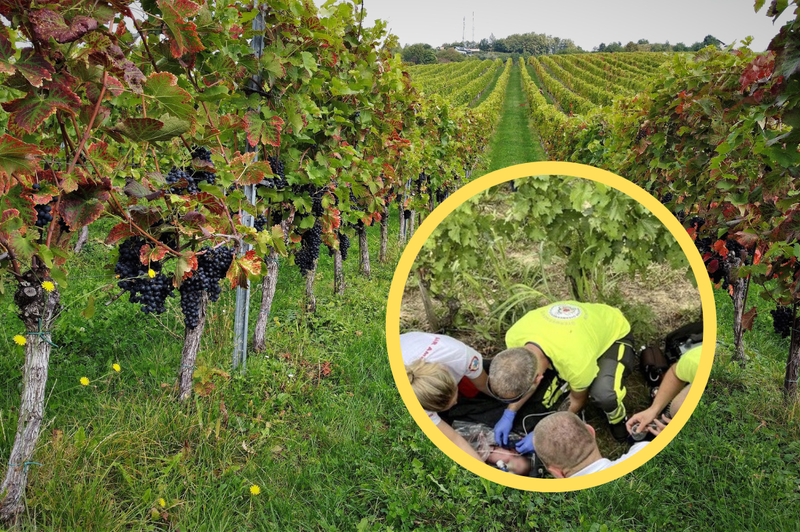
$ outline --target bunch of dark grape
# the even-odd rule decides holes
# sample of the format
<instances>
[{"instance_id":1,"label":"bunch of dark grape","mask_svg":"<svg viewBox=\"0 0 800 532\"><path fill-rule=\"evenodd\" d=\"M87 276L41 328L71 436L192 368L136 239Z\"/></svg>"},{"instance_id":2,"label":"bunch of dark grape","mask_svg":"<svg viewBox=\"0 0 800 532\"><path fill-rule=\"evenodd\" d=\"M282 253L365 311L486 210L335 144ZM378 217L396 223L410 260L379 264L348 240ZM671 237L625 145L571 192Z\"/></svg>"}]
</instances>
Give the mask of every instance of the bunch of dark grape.
<instances>
[{"instance_id":1,"label":"bunch of dark grape","mask_svg":"<svg viewBox=\"0 0 800 532\"><path fill-rule=\"evenodd\" d=\"M233 259L233 252L230 248L224 247L213 249L209 247L203 247L197 255L198 267L191 277L183 281L179 289L181 297L181 308L184 315L186 326L193 330L199 323L200 304L203 290L207 292L210 301L216 302L221 294L220 280L225 277Z\"/></svg>"},{"instance_id":2,"label":"bunch of dark grape","mask_svg":"<svg viewBox=\"0 0 800 532\"><path fill-rule=\"evenodd\" d=\"M50 205L34 205L37 214L37 218L35 222L35 227L44 227L50 223L53 219L51 212L52 209Z\"/></svg>"},{"instance_id":3,"label":"bunch of dark grape","mask_svg":"<svg viewBox=\"0 0 800 532\"><path fill-rule=\"evenodd\" d=\"M780 335L783 338L787 338L791 336L791 331L793 324L793 307L780 306L770 312L773 319L773 327L776 333Z\"/></svg>"},{"instance_id":4,"label":"bunch of dark grape","mask_svg":"<svg viewBox=\"0 0 800 532\"><path fill-rule=\"evenodd\" d=\"M327 187L320 187L318 188L312 188L311 192L312 202L312 214L316 217L321 217L324 213L324 209L322 203L322 198Z\"/></svg>"},{"instance_id":5,"label":"bunch of dark grape","mask_svg":"<svg viewBox=\"0 0 800 532\"><path fill-rule=\"evenodd\" d=\"M726 256L722 256L712 247L715 241L712 237L696 238L695 244L703 259L707 267L716 261L716 269L713 273L709 273L710 278L714 284L722 283L720 288L725 289L728 287L728 280L733 269L742 264L746 264L751 258L744 247L738 241L731 239L727 239L725 235L721 238L725 240L725 247L728 252ZM699 228L705 223L701 218L694 218L690 221Z\"/></svg>"},{"instance_id":6,"label":"bunch of dark grape","mask_svg":"<svg viewBox=\"0 0 800 532\"><path fill-rule=\"evenodd\" d=\"M304 232L301 238L301 249L295 253L295 263L300 269L301 274L304 275L308 272L314 270L314 262L318 259L321 241L321 227L318 222L313 227Z\"/></svg>"},{"instance_id":7,"label":"bunch of dark grape","mask_svg":"<svg viewBox=\"0 0 800 532\"><path fill-rule=\"evenodd\" d=\"M256 217L254 221L254 228L255 228L257 232L262 232L264 230L267 225L268 219L262 214Z\"/></svg>"},{"instance_id":8,"label":"bunch of dark grape","mask_svg":"<svg viewBox=\"0 0 800 532\"><path fill-rule=\"evenodd\" d=\"M262 181L262 184L268 188L282 189L288 187L288 182L285 176L285 170L283 162L274 156L268 156L267 160L271 168L274 175L277 176L270 179L266 179Z\"/></svg>"},{"instance_id":9,"label":"bunch of dark grape","mask_svg":"<svg viewBox=\"0 0 800 532\"><path fill-rule=\"evenodd\" d=\"M440 203L447 199L449 192L445 187L438 189L436 192L436 199L437 203Z\"/></svg>"},{"instance_id":10,"label":"bunch of dark grape","mask_svg":"<svg viewBox=\"0 0 800 532\"><path fill-rule=\"evenodd\" d=\"M183 181L186 183L186 187L176 186L170 187L169 191L173 194L182 194L186 193L191 194L195 194L199 192L199 189L187 168L179 168L173 166L166 177L166 183L170 185L177 185Z\"/></svg>"},{"instance_id":11,"label":"bunch of dark grape","mask_svg":"<svg viewBox=\"0 0 800 532\"><path fill-rule=\"evenodd\" d=\"M174 296L173 291L172 279L159 271L153 279L148 277L138 278L132 281L135 285L135 289L139 295L136 295L133 290L129 299L130 303L142 303L142 311L146 314L150 313L161 314L166 310L165 306L165 302L168 297Z\"/></svg>"},{"instance_id":12,"label":"bunch of dark grape","mask_svg":"<svg viewBox=\"0 0 800 532\"><path fill-rule=\"evenodd\" d=\"M412 215L412 211L407 209L406 208L403 212L403 216L406 220L410 219Z\"/></svg>"},{"instance_id":13,"label":"bunch of dark grape","mask_svg":"<svg viewBox=\"0 0 800 532\"><path fill-rule=\"evenodd\" d=\"M279 209L275 208L274 208L271 213L271 222L273 226L276 225L280 225L283 219L282 214L282 213Z\"/></svg>"},{"instance_id":14,"label":"bunch of dark grape","mask_svg":"<svg viewBox=\"0 0 800 532\"><path fill-rule=\"evenodd\" d=\"M348 252L350 245L350 239L346 234L342 233L338 233L339 245L339 250L341 254L342 261L346 261ZM333 256L334 252L334 248L329 246L329 256Z\"/></svg>"},{"instance_id":15,"label":"bunch of dark grape","mask_svg":"<svg viewBox=\"0 0 800 532\"><path fill-rule=\"evenodd\" d=\"M182 185L184 181L186 186L173 186L168 190L173 194L196 194L200 191L199 184L204 181L211 185L215 184L216 178L215 173L204 170L194 170L190 167L176 167L174 165L165 178L168 185ZM211 152L207 149L203 147L198 147L192 153L192 158L211 163Z\"/></svg>"},{"instance_id":16,"label":"bunch of dark grape","mask_svg":"<svg viewBox=\"0 0 800 532\"><path fill-rule=\"evenodd\" d=\"M211 151L206 148L201 146L202 147L197 147L192 151L191 155L193 159L198 159L210 163L211 161Z\"/></svg>"},{"instance_id":17,"label":"bunch of dark grape","mask_svg":"<svg viewBox=\"0 0 800 532\"><path fill-rule=\"evenodd\" d=\"M346 261L348 255L348 251L350 246L350 240L348 236L344 233L340 233L339 236L340 246L340 250L342 257L342 261Z\"/></svg>"},{"instance_id":18,"label":"bunch of dark grape","mask_svg":"<svg viewBox=\"0 0 800 532\"><path fill-rule=\"evenodd\" d=\"M142 264L140 258L140 251L146 242L142 237L135 236L127 239L120 245L118 261L115 267L115 272L121 280L117 283L119 287L130 293L129 302L142 304L142 310L145 314L152 313L159 314L165 311L165 302L167 298L173 295L172 279L160 272L161 266L160 262L153 262L148 266ZM156 273L152 279L148 274L151 269Z\"/></svg>"}]
</instances>

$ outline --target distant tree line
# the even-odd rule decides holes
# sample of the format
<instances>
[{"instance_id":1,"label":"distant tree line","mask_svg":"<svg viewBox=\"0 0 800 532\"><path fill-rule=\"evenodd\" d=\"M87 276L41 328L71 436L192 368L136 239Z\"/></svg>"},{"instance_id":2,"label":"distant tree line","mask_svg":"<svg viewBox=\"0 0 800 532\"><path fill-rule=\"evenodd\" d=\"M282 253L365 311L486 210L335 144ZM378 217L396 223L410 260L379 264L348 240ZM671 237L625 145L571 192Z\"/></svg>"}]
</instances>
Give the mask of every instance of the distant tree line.
<instances>
[{"instance_id":1,"label":"distant tree line","mask_svg":"<svg viewBox=\"0 0 800 532\"><path fill-rule=\"evenodd\" d=\"M593 49L593 51L602 52L635 52L639 51L654 52L675 52L698 51L706 46L713 45L717 47L724 46L724 43L712 35L708 35L702 40L688 46L682 42L672 45L668 42L662 43L650 43L645 39L641 39L635 44L632 40L623 46L620 42L612 42L608 44L602 43Z\"/></svg>"},{"instance_id":2,"label":"distant tree line","mask_svg":"<svg viewBox=\"0 0 800 532\"><path fill-rule=\"evenodd\" d=\"M514 34L502 39L496 39L493 34L476 43L472 42L445 43L436 50L430 44L420 43L407 45L399 50L405 62L417 64L430 64L440 62L452 62L464 60L465 56L457 52L454 48L464 45L471 48L477 48L484 52L492 52L534 56L585 52L582 48L576 45L572 40L535 33ZM639 51L658 52L673 52L697 51L707 46L712 45L719 47L725 44L710 34L702 40L688 46L681 42L671 45L668 41L664 43L651 43L644 38L635 43L631 41L625 45L620 42L602 43L591 50L598 52L635 52Z\"/></svg>"}]
</instances>

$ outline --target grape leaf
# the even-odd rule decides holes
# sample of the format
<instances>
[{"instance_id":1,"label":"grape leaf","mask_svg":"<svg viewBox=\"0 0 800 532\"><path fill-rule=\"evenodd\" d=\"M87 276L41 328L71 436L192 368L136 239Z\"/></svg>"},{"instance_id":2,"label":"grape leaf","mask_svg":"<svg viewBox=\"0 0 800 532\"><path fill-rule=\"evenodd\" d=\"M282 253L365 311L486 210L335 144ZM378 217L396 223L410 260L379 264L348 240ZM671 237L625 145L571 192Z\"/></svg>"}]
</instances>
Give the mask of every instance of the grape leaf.
<instances>
[{"instance_id":1,"label":"grape leaf","mask_svg":"<svg viewBox=\"0 0 800 532\"><path fill-rule=\"evenodd\" d=\"M19 171L26 172L33 172L38 168L37 157L43 154L36 146L25 143L7 134L0 137L0 175L10 176Z\"/></svg>"},{"instance_id":2,"label":"grape leaf","mask_svg":"<svg viewBox=\"0 0 800 532\"><path fill-rule=\"evenodd\" d=\"M94 296L89 296L86 307L84 309L81 313L83 317L87 319L91 319L95 313L95 300Z\"/></svg>"},{"instance_id":3,"label":"grape leaf","mask_svg":"<svg viewBox=\"0 0 800 532\"><path fill-rule=\"evenodd\" d=\"M743 314L742 319L742 327L744 330L751 331L756 317L758 313L755 306Z\"/></svg>"},{"instance_id":4,"label":"grape leaf","mask_svg":"<svg viewBox=\"0 0 800 532\"><path fill-rule=\"evenodd\" d=\"M2 104L3 109L12 114L8 121L28 133L32 133L48 118L58 109L62 109L73 114L79 112L81 100L65 83L57 82L49 85L49 96L40 95L35 91L31 91L24 97Z\"/></svg>"},{"instance_id":5,"label":"grape leaf","mask_svg":"<svg viewBox=\"0 0 800 532\"><path fill-rule=\"evenodd\" d=\"M259 161L247 166L235 182L241 185L254 185L260 182L268 176L274 175L268 162L264 161Z\"/></svg>"},{"instance_id":6,"label":"grape leaf","mask_svg":"<svg viewBox=\"0 0 800 532\"><path fill-rule=\"evenodd\" d=\"M180 119L165 114L160 120L149 118L128 118L120 122L113 128L108 131L121 134L129 138L135 142L149 142L166 140L181 135L187 131L190 127L189 123Z\"/></svg>"},{"instance_id":7,"label":"grape leaf","mask_svg":"<svg viewBox=\"0 0 800 532\"><path fill-rule=\"evenodd\" d=\"M286 74L286 69L283 65L278 55L270 51L265 51L261 57L260 61L262 68L273 75L278 78L283 78Z\"/></svg>"},{"instance_id":8,"label":"grape leaf","mask_svg":"<svg viewBox=\"0 0 800 532\"><path fill-rule=\"evenodd\" d=\"M163 20L168 29L167 34L170 38L170 50L174 58L179 58L185 54L198 52L205 49L197 33L195 24L185 19L196 15L201 6L189 0L158 0L158 5L162 12Z\"/></svg>"},{"instance_id":9,"label":"grape leaf","mask_svg":"<svg viewBox=\"0 0 800 532\"><path fill-rule=\"evenodd\" d=\"M145 95L150 96L155 103L155 107L160 109L173 116L183 119L193 117L195 112L190 94L184 90L177 86L178 78L173 74L165 72L151 74L148 78L143 87Z\"/></svg>"},{"instance_id":10,"label":"grape leaf","mask_svg":"<svg viewBox=\"0 0 800 532\"><path fill-rule=\"evenodd\" d=\"M126 222L121 222L113 227L106 238L105 243L109 245L113 245L120 240L127 238L136 234L133 232L130 224Z\"/></svg>"},{"instance_id":11,"label":"grape leaf","mask_svg":"<svg viewBox=\"0 0 800 532\"><path fill-rule=\"evenodd\" d=\"M248 284L248 277L256 277L261 274L262 260L255 250L250 250L243 257L234 258L227 273L227 278L231 283L233 289L240 286L247 288Z\"/></svg>"},{"instance_id":12,"label":"grape leaf","mask_svg":"<svg viewBox=\"0 0 800 532\"><path fill-rule=\"evenodd\" d=\"M98 219L104 210L103 203L109 199L111 187L111 181L107 178L93 180L86 178L78 184L77 190L62 197L58 210L71 231L76 231Z\"/></svg>"},{"instance_id":13,"label":"grape leaf","mask_svg":"<svg viewBox=\"0 0 800 532\"><path fill-rule=\"evenodd\" d=\"M29 14L29 19L33 27L34 36L39 40L44 42L48 41L51 37L60 43L67 43L76 41L89 32L96 30L98 26L97 20L81 15L75 16L68 24L62 14L46 8L34 11Z\"/></svg>"},{"instance_id":14,"label":"grape leaf","mask_svg":"<svg viewBox=\"0 0 800 532\"><path fill-rule=\"evenodd\" d=\"M277 147L280 147L280 136L284 123L280 117L276 116L271 117L266 121L260 118L259 113L252 111L245 114L245 128L248 141L251 147L255 147L259 142L265 144Z\"/></svg>"},{"instance_id":15,"label":"grape leaf","mask_svg":"<svg viewBox=\"0 0 800 532\"><path fill-rule=\"evenodd\" d=\"M177 259L175 272L175 276L173 280L173 285L177 288L179 287L181 282L187 278L191 277L193 270L196 270L198 266L197 257L193 251L187 251Z\"/></svg>"},{"instance_id":16,"label":"grape leaf","mask_svg":"<svg viewBox=\"0 0 800 532\"><path fill-rule=\"evenodd\" d=\"M13 66L23 76L35 87L41 87L44 80L51 80L55 70L52 64L46 58L41 55L36 53L32 48L27 48L22 50L20 58Z\"/></svg>"}]
</instances>

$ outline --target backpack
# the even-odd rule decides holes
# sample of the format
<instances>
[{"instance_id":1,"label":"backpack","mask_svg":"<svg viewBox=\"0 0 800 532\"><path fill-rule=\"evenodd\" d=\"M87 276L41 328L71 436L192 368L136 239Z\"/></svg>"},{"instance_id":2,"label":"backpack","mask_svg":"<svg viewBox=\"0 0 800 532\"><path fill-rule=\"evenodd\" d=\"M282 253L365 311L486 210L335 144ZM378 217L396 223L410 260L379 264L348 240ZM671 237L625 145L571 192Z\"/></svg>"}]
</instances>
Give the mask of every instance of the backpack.
<instances>
[{"instance_id":1,"label":"backpack","mask_svg":"<svg viewBox=\"0 0 800 532\"><path fill-rule=\"evenodd\" d=\"M703 337L703 327L702 322L694 322L676 329L667 335L664 342L664 350L659 346L652 345L645 348L640 354L640 370L647 384L652 388L659 386L665 374L671 365L675 364L685 352L702 343Z\"/></svg>"}]
</instances>

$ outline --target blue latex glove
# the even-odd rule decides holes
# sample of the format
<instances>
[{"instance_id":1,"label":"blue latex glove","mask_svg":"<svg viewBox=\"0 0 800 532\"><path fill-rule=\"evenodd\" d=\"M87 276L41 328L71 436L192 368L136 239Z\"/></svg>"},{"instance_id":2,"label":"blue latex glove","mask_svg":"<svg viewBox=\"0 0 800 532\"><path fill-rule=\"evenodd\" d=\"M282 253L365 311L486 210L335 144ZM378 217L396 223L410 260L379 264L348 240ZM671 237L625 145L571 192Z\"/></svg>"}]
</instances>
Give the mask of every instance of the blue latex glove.
<instances>
[{"instance_id":1,"label":"blue latex glove","mask_svg":"<svg viewBox=\"0 0 800 532\"><path fill-rule=\"evenodd\" d=\"M524 439L520 440L516 445L516 449L520 454L524 454L531 453L535 451L533 443L533 432L531 432L526 435Z\"/></svg>"},{"instance_id":2,"label":"blue latex glove","mask_svg":"<svg viewBox=\"0 0 800 532\"><path fill-rule=\"evenodd\" d=\"M516 412L506 409L501 418L494 427L495 435L495 440L499 445L508 446L508 437L511 432L516 413Z\"/></svg>"}]
</instances>

